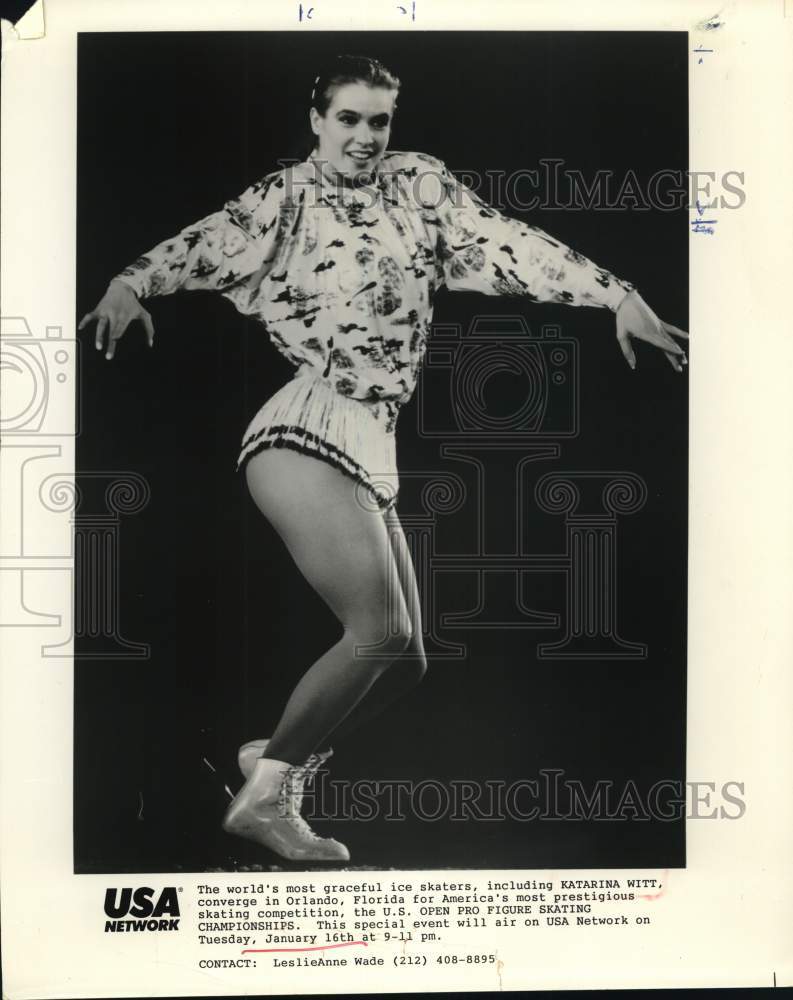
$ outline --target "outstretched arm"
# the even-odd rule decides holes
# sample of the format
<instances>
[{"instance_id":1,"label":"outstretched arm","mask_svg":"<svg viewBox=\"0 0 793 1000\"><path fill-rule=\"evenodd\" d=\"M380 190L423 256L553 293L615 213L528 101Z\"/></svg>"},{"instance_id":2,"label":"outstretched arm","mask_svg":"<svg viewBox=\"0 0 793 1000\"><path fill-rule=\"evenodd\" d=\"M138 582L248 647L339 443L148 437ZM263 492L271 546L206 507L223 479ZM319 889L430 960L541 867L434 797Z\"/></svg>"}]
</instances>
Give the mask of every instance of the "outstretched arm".
<instances>
[{"instance_id":1,"label":"outstretched arm","mask_svg":"<svg viewBox=\"0 0 793 1000\"><path fill-rule=\"evenodd\" d=\"M269 175L249 188L238 198L228 201L222 209L185 228L176 236L162 242L126 267L112 279L101 302L80 321L79 330L93 321L97 322L95 345L99 351L107 334L106 358L114 357L116 341L122 336L130 322L138 319L146 327L149 343L153 345L154 329L150 314L141 306L140 299L186 290L225 290L245 282L254 275L265 270L276 253L285 183L281 172Z\"/></svg>"},{"instance_id":2,"label":"outstretched arm","mask_svg":"<svg viewBox=\"0 0 793 1000\"><path fill-rule=\"evenodd\" d=\"M661 348L675 369L681 371L686 357L671 335L687 337L683 331L661 321L644 301L631 283L619 278L539 228L506 216L491 207L452 174L442 161L419 153L427 172L435 175L437 185L430 183L421 185L422 199L437 206L440 227L438 253L449 290L478 291L487 295L525 296L536 302L557 302L569 305L608 308L616 314L618 342L628 363L635 368L636 360L630 342L632 335Z\"/></svg>"}]
</instances>

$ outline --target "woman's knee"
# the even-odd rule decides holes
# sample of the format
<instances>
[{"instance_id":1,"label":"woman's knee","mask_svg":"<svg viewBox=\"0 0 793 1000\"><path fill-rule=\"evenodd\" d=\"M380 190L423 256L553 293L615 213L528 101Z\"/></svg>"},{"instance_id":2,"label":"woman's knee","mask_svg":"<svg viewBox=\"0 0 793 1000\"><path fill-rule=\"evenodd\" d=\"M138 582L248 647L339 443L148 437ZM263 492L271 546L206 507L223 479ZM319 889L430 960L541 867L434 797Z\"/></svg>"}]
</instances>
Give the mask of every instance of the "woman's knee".
<instances>
[{"instance_id":1,"label":"woman's knee","mask_svg":"<svg viewBox=\"0 0 793 1000\"><path fill-rule=\"evenodd\" d=\"M396 659L408 649L413 638L412 624L406 615L389 616L385 629L380 621L372 620L364 620L345 624L345 633L353 644L355 655L362 658L371 656L375 665L380 661L383 669Z\"/></svg>"}]
</instances>

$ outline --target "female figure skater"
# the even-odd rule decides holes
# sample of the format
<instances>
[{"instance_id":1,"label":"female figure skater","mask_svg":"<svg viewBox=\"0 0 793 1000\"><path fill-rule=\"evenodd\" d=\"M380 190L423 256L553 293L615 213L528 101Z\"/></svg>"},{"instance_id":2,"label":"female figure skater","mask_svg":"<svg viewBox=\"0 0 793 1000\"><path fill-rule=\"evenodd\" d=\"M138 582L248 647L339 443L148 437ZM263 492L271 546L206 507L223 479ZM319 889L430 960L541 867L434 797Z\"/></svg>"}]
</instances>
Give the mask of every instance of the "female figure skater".
<instances>
[{"instance_id":1,"label":"female figure skater","mask_svg":"<svg viewBox=\"0 0 793 1000\"><path fill-rule=\"evenodd\" d=\"M422 153L387 151L400 81L374 58L339 56L316 77L309 114L316 145L305 161L268 174L222 208L155 247L112 279L102 300L79 324L96 322L95 347L112 360L117 342L132 321L141 322L153 347L153 320L139 300L180 290L214 289L264 324L276 348L297 366L292 379L263 404L245 432L238 462L256 506L277 530L302 573L335 613L343 629L340 638L298 681L270 740L257 739L239 749L239 763L246 781L223 817L224 830L257 842L292 860L349 861L345 845L315 834L300 814L303 784L332 753L330 746L420 680L426 670L416 579L395 507L397 492L395 428L400 408L412 395L430 331L434 295L440 287L611 309L616 315L616 338L629 366L635 367L632 336L659 347L679 372L687 359L671 335L687 335L659 319L632 287L540 230L498 213L454 177L440 160Z\"/></svg>"}]
</instances>

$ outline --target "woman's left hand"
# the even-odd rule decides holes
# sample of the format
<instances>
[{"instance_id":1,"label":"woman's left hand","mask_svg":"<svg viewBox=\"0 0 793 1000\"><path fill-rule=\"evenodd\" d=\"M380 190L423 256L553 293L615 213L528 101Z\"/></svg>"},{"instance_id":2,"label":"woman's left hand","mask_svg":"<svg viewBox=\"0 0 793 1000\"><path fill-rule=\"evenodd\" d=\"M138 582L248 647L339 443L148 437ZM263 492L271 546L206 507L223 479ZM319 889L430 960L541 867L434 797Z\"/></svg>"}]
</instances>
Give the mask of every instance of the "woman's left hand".
<instances>
[{"instance_id":1,"label":"woman's left hand","mask_svg":"<svg viewBox=\"0 0 793 1000\"><path fill-rule=\"evenodd\" d=\"M681 373L687 362L685 351L673 340L672 335L688 339L688 333L668 323L663 322L644 301L635 289L623 299L616 311L617 339L624 356L632 369L636 368L636 358L630 342L630 337L636 337L654 345L662 350L673 367Z\"/></svg>"}]
</instances>

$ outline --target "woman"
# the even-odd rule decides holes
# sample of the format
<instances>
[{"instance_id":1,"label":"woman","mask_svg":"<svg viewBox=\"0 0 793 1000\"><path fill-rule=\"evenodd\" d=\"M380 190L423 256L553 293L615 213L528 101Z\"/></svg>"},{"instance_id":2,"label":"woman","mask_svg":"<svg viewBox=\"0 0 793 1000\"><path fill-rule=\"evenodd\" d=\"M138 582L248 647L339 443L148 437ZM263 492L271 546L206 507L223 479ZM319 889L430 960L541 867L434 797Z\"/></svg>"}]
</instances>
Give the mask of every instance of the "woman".
<instances>
[{"instance_id":1,"label":"woman","mask_svg":"<svg viewBox=\"0 0 793 1000\"><path fill-rule=\"evenodd\" d=\"M304 783L331 754L330 745L418 682L426 671L416 579L395 507L398 490L394 429L401 406L412 396L430 330L434 295L439 287L606 308L616 313L617 340L629 365L635 367L631 336L658 346L678 372L687 360L672 336L687 334L659 320L632 287L540 230L499 214L453 177L441 161L425 154L387 151L400 81L375 59L341 55L316 77L309 114L315 147L303 162L268 174L239 197L150 251L115 277L97 307L83 318L79 329L96 320L95 346L112 360L118 340L132 321L141 321L153 346L155 328L140 299L191 289L216 289L243 313L263 321L276 348L296 365L294 377L262 406L244 434L239 460L254 502L279 533L303 574L338 617L343 635L299 680L270 740L254 740L240 749L239 764L247 780L225 814L223 828L295 860L349 860L349 851L335 839L318 837L299 814Z\"/></svg>"}]
</instances>

